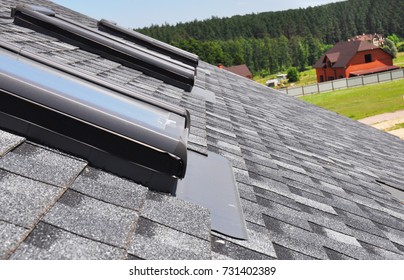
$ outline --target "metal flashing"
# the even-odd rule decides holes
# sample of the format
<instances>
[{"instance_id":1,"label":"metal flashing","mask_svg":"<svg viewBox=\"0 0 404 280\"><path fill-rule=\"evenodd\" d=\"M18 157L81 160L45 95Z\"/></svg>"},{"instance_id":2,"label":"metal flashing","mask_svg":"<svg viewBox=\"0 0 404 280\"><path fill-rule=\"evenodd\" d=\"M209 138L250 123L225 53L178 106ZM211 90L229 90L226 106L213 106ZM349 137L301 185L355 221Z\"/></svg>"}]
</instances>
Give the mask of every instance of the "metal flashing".
<instances>
[{"instance_id":1,"label":"metal flashing","mask_svg":"<svg viewBox=\"0 0 404 280\"><path fill-rule=\"evenodd\" d=\"M74 24L55 16L48 16L33 9L31 5L19 5L11 11L15 24L46 34L101 56L126 66L140 71L150 76L158 79L187 91L191 91L195 81L195 72L187 67L183 67L175 61L170 61L144 51L129 46L112 39L78 24Z\"/></svg>"},{"instance_id":2,"label":"metal flashing","mask_svg":"<svg viewBox=\"0 0 404 280\"><path fill-rule=\"evenodd\" d=\"M404 204L404 190L397 187L391 186L393 185L388 183L381 180L376 180L376 182L380 184L384 190L385 189L387 191L395 198L403 204Z\"/></svg>"},{"instance_id":3,"label":"metal flashing","mask_svg":"<svg viewBox=\"0 0 404 280\"><path fill-rule=\"evenodd\" d=\"M192 202L209 209L211 214L211 226L213 230L228 236L244 240L248 239L247 231L244 217L240 201L240 198L236 184L232 167L229 161L225 158L217 154L209 152L207 156L202 155L188 150L188 161L187 174L183 179L178 181L178 183L175 195L179 198L187 201Z\"/></svg>"},{"instance_id":4,"label":"metal flashing","mask_svg":"<svg viewBox=\"0 0 404 280\"><path fill-rule=\"evenodd\" d=\"M199 61L199 57L196 55L170 45L149 37L138 32L119 26L115 23L101 18L97 25L100 30L111 34L125 39L139 45L156 52L164 54L174 59L178 60L195 68L198 66Z\"/></svg>"},{"instance_id":5,"label":"metal flashing","mask_svg":"<svg viewBox=\"0 0 404 280\"><path fill-rule=\"evenodd\" d=\"M32 138L40 143L72 153L87 160L96 167L102 168L145 185L158 191L173 192L177 178L184 178L187 164L187 144L188 130L184 117L82 80L4 50L0 49L0 128Z\"/></svg>"}]
</instances>

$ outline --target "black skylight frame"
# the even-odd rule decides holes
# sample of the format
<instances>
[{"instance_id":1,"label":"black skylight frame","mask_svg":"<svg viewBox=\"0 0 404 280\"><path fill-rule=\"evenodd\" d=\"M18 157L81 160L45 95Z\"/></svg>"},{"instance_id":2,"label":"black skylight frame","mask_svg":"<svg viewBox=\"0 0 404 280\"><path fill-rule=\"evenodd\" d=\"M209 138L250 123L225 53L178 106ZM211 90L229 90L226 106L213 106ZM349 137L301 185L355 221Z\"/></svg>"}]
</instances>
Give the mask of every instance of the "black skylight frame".
<instances>
[{"instance_id":1,"label":"black skylight frame","mask_svg":"<svg viewBox=\"0 0 404 280\"><path fill-rule=\"evenodd\" d=\"M196 67L186 64L167 55L160 52L153 51L138 44L133 44L129 41L114 35L108 34L110 33L100 31L96 29L88 27L73 20L62 16L57 14L52 15L52 16L67 23L74 25L80 28L99 35L103 37L107 38L119 44L121 44L137 50L143 53L145 53L162 60L180 67L181 68L185 68L191 71L196 75Z\"/></svg>"},{"instance_id":2,"label":"black skylight frame","mask_svg":"<svg viewBox=\"0 0 404 280\"><path fill-rule=\"evenodd\" d=\"M132 42L136 44L144 47L153 51L164 54L172 58L194 67L197 67L199 63L199 57L196 55L185 51L170 45L149 37L138 32L119 26L112 22L105 19L102 19L97 23L99 30L103 31Z\"/></svg>"},{"instance_id":3,"label":"black skylight frame","mask_svg":"<svg viewBox=\"0 0 404 280\"><path fill-rule=\"evenodd\" d=\"M68 152L88 160L92 165L133 180L155 190L174 193L177 179L185 176L187 161L187 146L188 129L184 117L82 80L0 48L0 128L23 135L42 144Z\"/></svg>"},{"instance_id":4,"label":"black skylight frame","mask_svg":"<svg viewBox=\"0 0 404 280\"><path fill-rule=\"evenodd\" d=\"M76 23L74 24L57 17L48 9L43 13L44 8L32 5L22 4L13 9L11 15L14 19L15 24L32 29L36 31L59 39L70 44L77 46L84 50L91 52L126 66L140 71L148 75L189 92L192 90L195 82L195 71L187 66L189 65L181 66L175 61L171 61L154 56L147 52L139 50L121 43L95 32L91 31L86 27Z\"/></svg>"}]
</instances>

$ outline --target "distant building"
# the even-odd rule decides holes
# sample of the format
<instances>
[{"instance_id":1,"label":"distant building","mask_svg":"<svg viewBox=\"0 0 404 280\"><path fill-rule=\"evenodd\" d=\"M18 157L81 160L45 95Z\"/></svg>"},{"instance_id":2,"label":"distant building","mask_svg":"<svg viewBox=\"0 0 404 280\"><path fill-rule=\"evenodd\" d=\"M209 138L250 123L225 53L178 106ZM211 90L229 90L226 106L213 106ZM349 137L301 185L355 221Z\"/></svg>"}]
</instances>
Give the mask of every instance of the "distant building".
<instances>
[{"instance_id":1,"label":"distant building","mask_svg":"<svg viewBox=\"0 0 404 280\"><path fill-rule=\"evenodd\" d=\"M266 85L269 87L275 87L279 85L280 83L278 79L271 79L266 81Z\"/></svg>"},{"instance_id":2,"label":"distant building","mask_svg":"<svg viewBox=\"0 0 404 280\"><path fill-rule=\"evenodd\" d=\"M236 74L252 80L253 78L253 76L250 70L249 69L246 64L242 64L244 65L240 65L228 67L224 67L226 70Z\"/></svg>"},{"instance_id":3,"label":"distant building","mask_svg":"<svg viewBox=\"0 0 404 280\"><path fill-rule=\"evenodd\" d=\"M276 76L278 77L277 78L279 82L280 83L287 80L287 74L280 74Z\"/></svg>"},{"instance_id":4,"label":"distant building","mask_svg":"<svg viewBox=\"0 0 404 280\"><path fill-rule=\"evenodd\" d=\"M343 78L348 78L354 76L366 75L381 72L400 68L393 65L393 59L392 55L388 53L381 48L366 41L357 41L339 42L322 56L313 67L316 68L318 83Z\"/></svg>"},{"instance_id":5,"label":"distant building","mask_svg":"<svg viewBox=\"0 0 404 280\"><path fill-rule=\"evenodd\" d=\"M384 38L382 34L378 34L374 33L376 34L364 34L353 37L347 41L366 41L371 43L376 46L383 46L384 42Z\"/></svg>"}]
</instances>

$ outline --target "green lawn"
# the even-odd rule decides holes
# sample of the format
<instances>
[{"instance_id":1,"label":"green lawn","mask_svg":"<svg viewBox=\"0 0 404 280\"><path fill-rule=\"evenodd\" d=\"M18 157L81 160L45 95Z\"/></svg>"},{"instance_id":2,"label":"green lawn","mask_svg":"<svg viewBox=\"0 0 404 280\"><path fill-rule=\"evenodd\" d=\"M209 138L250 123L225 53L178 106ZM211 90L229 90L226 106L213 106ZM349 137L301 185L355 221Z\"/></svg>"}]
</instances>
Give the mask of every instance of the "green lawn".
<instances>
[{"instance_id":1,"label":"green lawn","mask_svg":"<svg viewBox=\"0 0 404 280\"><path fill-rule=\"evenodd\" d=\"M404 110L404 79L401 80L354 88L305 96L301 97L300 99L356 120L384 113L397 111L398 110Z\"/></svg>"},{"instance_id":2,"label":"green lawn","mask_svg":"<svg viewBox=\"0 0 404 280\"><path fill-rule=\"evenodd\" d=\"M396 55L398 56L393 60L394 65L402 67L404 67L404 52L400 52Z\"/></svg>"},{"instance_id":3,"label":"green lawn","mask_svg":"<svg viewBox=\"0 0 404 280\"><path fill-rule=\"evenodd\" d=\"M300 73L300 81L298 82L296 82L296 86L303 86L311 84L317 83L316 69L309 69L305 71Z\"/></svg>"},{"instance_id":4,"label":"green lawn","mask_svg":"<svg viewBox=\"0 0 404 280\"><path fill-rule=\"evenodd\" d=\"M386 131L391 131L399 129L404 128L404 123L399 123L401 124L397 124L390 128L386 129Z\"/></svg>"},{"instance_id":5,"label":"green lawn","mask_svg":"<svg viewBox=\"0 0 404 280\"><path fill-rule=\"evenodd\" d=\"M294 83L296 87L297 86L303 86L315 83L317 83L316 70L309 67L309 69L305 71L299 73L300 81ZM265 85L266 81L271 79L275 79L277 75L278 74L273 74L263 78L259 76L255 76L253 79L257 82ZM290 83L285 83L284 86L290 86ZM285 74L288 71L284 71Z\"/></svg>"}]
</instances>

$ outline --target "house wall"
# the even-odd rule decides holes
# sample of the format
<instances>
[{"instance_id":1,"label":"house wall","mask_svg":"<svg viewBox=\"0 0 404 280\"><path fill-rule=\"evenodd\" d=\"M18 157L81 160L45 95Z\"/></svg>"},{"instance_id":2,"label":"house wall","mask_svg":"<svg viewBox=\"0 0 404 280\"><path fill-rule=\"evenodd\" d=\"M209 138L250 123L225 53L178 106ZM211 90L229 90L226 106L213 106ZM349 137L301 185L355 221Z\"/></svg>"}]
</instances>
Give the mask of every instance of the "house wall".
<instances>
[{"instance_id":1,"label":"house wall","mask_svg":"<svg viewBox=\"0 0 404 280\"><path fill-rule=\"evenodd\" d=\"M359 52L352 58L348 65L345 72L345 76L348 77L351 72L355 71L368 70L374 68L386 66L392 66L393 64L393 60L391 56L387 53L381 49L374 49L374 50ZM369 55L368 54L372 55L372 62L366 63L365 62L365 55Z\"/></svg>"},{"instance_id":2,"label":"house wall","mask_svg":"<svg viewBox=\"0 0 404 280\"><path fill-rule=\"evenodd\" d=\"M345 70L344 68L332 68L326 67L328 68L317 68L316 71L317 76L317 80L320 84L321 80L320 76L323 76L324 78L323 82L328 81L335 80L340 78L344 78L346 77Z\"/></svg>"},{"instance_id":3,"label":"house wall","mask_svg":"<svg viewBox=\"0 0 404 280\"><path fill-rule=\"evenodd\" d=\"M345 78L345 69L343 68L333 68L329 67L329 61L327 57L326 59L326 68L317 68L316 71L317 78L317 82L323 82L337 79L341 78ZM321 76L323 76L323 80L321 80Z\"/></svg>"}]
</instances>

